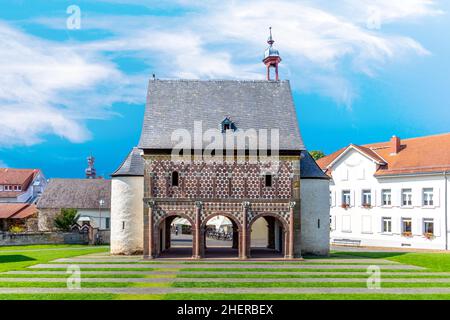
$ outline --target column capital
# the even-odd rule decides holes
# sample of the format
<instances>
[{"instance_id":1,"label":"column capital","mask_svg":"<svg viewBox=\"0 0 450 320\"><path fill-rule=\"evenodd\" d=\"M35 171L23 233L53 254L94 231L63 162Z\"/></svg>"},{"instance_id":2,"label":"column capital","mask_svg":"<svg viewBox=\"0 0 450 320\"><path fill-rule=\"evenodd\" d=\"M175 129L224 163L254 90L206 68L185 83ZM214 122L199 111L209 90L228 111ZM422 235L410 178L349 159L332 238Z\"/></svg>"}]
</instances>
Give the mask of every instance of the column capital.
<instances>
[{"instance_id":1,"label":"column capital","mask_svg":"<svg viewBox=\"0 0 450 320\"><path fill-rule=\"evenodd\" d=\"M144 200L144 201L147 206L148 207L152 209L154 209L156 205L156 201L152 200Z\"/></svg>"},{"instance_id":2,"label":"column capital","mask_svg":"<svg viewBox=\"0 0 450 320\"><path fill-rule=\"evenodd\" d=\"M290 203L289 201L289 208L291 208L291 209L295 207L296 203L295 201L291 201Z\"/></svg>"},{"instance_id":3,"label":"column capital","mask_svg":"<svg viewBox=\"0 0 450 320\"><path fill-rule=\"evenodd\" d=\"M246 201L244 201L243 203L242 201L242 206L244 209L248 209L250 206L250 202Z\"/></svg>"},{"instance_id":4,"label":"column capital","mask_svg":"<svg viewBox=\"0 0 450 320\"><path fill-rule=\"evenodd\" d=\"M203 205L203 202L201 201L195 201L195 205L198 209L202 209Z\"/></svg>"}]
</instances>

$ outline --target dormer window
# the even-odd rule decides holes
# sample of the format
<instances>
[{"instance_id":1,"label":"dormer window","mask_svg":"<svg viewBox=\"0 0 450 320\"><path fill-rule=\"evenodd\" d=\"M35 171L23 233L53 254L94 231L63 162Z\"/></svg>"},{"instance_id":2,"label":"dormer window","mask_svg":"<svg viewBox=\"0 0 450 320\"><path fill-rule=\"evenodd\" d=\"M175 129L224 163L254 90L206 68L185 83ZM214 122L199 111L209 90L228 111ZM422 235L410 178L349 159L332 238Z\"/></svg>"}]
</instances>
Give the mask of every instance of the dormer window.
<instances>
[{"instance_id":1,"label":"dormer window","mask_svg":"<svg viewBox=\"0 0 450 320\"><path fill-rule=\"evenodd\" d=\"M174 187L179 185L179 173L177 171L173 171L172 174L172 180L171 178L172 186Z\"/></svg>"},{"instance_id":2,"label":"dormer window","mask_svg":"<svg viewBox=\"0 0 450 320\"><path fill-rule=\"evenodd\" d=\"M222 133L224 133L229 130L236 131L237 128L236 127L234 123L227 117L222 121L221 126Z\"/></svg>"}]
</instances>

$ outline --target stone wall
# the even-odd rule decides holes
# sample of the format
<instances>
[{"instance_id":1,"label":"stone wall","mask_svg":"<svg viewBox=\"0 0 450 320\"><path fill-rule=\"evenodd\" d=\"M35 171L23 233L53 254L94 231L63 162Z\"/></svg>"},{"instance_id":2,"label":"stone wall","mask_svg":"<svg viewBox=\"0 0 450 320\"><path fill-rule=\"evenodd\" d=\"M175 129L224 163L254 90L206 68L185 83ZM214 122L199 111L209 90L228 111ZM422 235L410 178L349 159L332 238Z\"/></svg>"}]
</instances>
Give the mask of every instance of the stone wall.
<instances>
[{"instance_id":1,"label":"stone wall","mask_svg":"<svg viewBox=\"0 0 450 320\"><path fill-rule=\"evenodd\" d=\"M54 231L55 229L54 224L54 220L57 215L61 212L61 209L56 209L52 208L54 209L39 209L38 218L38 227L39 231L44 231L42 232L50 231Z\"/></svg>"},{"instance_id":2,"label":"stone wall","mask_svg":"<svg viewBox=\"0 0 450 320\"><path fill-rule=\"evenodd\" d=\"M88 244L89 238L87 233L73 233L51 232L40 232L38 233L26 233L18 234L4 233L0 233L0 246L21 245L48 244Z\"/></svg>"}]
</instances>

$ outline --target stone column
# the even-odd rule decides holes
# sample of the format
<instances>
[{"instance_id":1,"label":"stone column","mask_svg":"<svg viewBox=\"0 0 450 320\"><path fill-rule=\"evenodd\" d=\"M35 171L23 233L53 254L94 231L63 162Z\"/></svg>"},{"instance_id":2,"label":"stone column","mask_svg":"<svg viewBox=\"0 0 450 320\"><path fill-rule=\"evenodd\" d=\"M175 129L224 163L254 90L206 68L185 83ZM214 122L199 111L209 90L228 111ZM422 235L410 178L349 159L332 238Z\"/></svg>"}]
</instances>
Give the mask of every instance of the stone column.
<instances>
[{"instance_id":1,"label":"stone column","mask_svg":"<svg viewBox=\"0 0 450 320\"><path fill-rule=\"evenodd\" d=\"M294 244L295 240L294 236L295 228L294 230L295 217L295 213L294 208L297 202L293 201L289 203L289 208L290 212L289 217L289 228L288 249L285 255L286 259L293 259L294 257Z\"/></svg>"},{"instance_id":2,"label":"stone column","mask_svg":"<svg viewBox=\"0 0 450 320\"><path fill-rule=\"evenodd\" d=\"M195 225L195 229L194 250L194 254L193 258L196 259L200 259L201 257L200 243L201 227L201 211L203 206L203 202L199 201L194 202L196 206Z\"/></svg>"},{"instance_id":3,"label":"stone column","mask_svg":"<svg viewBox=\"0 0 450 320\"><path fill-rule=\"evenodd\" d=\"M243 259L247 259L250 255L250 254L248 246L249 241L248 240L248 236L249 231L247 225L247 211L251 203L247 202L243 202L242 205L243 209L242 210L242 216L243 214L242 221L242 229L241 250L241 254L240 258Z\"/></svg>"},{"instance_id":4,"label":"stone column","mask_svg":"<svg viewBox=\"0 0 450 320\"><path fill-rule=\"evenodd\" d=\"M149 201L144 204L144 231L143 229L144 235L144 240L143 251L144 258L152 259L155 258L154 245L154 240L153 219L155 203L154 201Z\"/></svg>"}]
</instances>

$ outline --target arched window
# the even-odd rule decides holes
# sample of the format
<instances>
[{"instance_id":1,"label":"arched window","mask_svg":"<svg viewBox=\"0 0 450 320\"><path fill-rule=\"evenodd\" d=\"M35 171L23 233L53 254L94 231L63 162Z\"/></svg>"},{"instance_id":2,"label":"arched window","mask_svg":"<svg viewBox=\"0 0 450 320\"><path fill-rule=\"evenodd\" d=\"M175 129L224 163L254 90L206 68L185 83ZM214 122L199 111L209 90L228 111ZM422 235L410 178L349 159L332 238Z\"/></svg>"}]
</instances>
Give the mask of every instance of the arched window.
<instances>
[{"instance_id":1,"label":"arched window","mask_svg":"<svg viewBox=\"0 0 450 320\"><path fill-rule=\"evenodd\" d=\"M272 187L272 175L270 174L265 174L265 186L268 187Z\"/></svg>"},{"instance_id":2,"label":"arched window","mask_svg":"<svg viewBox=\"0 0 450 320\"><path fill-rule=\"evenodd\" d=\"M172 174L172 186L178 186L179 184L179 173L177 171L173 171Z\"/></svg>"}]
</instances>

